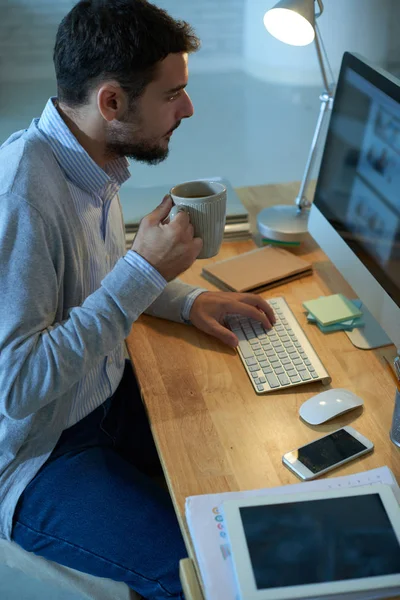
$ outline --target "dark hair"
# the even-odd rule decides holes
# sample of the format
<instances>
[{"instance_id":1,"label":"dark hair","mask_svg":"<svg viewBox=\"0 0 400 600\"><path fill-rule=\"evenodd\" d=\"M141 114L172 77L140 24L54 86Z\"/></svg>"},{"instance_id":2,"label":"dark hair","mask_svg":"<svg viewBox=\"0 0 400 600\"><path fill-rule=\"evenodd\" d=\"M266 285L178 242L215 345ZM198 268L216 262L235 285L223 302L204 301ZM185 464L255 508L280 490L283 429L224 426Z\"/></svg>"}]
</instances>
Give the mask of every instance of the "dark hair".
<instances>
[{"instance_id":1,"label":"dark hair","mask_svg":"<svg viewBox=\"0 0 400 600\"><path fill-rule=\"evenodd\" d=\"M146 87L155 77L158 63L171 53L195 52L201 43L188 23L173 19L168 13L145 0L80 0L64 18L60 24L57 32L53 57L57 81L58 97L60 101L72 107L77 107L86 104L90 90L100 82L109 79L115 79L127 93L131 101L139 97Z\"/></svg>"}]
</instances>

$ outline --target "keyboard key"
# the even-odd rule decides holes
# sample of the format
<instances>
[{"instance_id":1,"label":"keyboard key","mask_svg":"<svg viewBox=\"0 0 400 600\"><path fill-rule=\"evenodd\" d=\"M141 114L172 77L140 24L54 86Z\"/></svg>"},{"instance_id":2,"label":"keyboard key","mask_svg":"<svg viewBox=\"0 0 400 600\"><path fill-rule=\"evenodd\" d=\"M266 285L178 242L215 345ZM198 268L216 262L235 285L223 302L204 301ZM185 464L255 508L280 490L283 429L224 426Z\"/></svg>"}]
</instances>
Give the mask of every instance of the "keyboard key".
<instances>
[{"instance_id":1,"label":"keyboard key","mask_svg":"<svg viewBox=\"0 0 400 600\"><path fill-rule=\"evenodd\" d=\"M236 332L235 330L235 333L239 341L243 341L247 339L246 338L245 334L241 331Z\"/></svg>"},{"instance_id":2,"label":"keyboard key","mask_svg":"<svg viewBox=\"0 0 400 600\"><path fill-rule=\"evenodd\" d=\"M271 364L275 364L276 363L280 364L279 358L277 356L273 356L269 358Z\"/></svg>"},{"instance_id":3,"label":"keyboard key","mask_svg":"<svg viewBox=\"0 0 400 600\"><path fill-rule=\"evenodd\" d=\"M265 353L267 357L271 357L275 356L275 351L271 348L272 349L267 349L265 352Z\"/></svg>"},{"instance_id":4,"label":"keyboard key","mask_svg":"<svg viewBox=\"0 0 400 600\"><path fill-rule=\"evenodd\" d=\"M303 371L307 371L307 369L305 365L301 364L302 365L297 366L297 370L298 372Z\"/></svg>"},{"instance_id":5,"label":"keyboard key","mask_svg":"<svg viewBox=\"0 0 400 600\"><path fill-rule=\"evenodd\" d=\"M280 387L279 381L278 380L275 375L271 373L272 374L266 374L266 376L269 386L272 388Z\"/></svg>"},{"instance_id":6,"label":"keyboard key","mask_svg":"<svg viewBox=\"0 0 400 600\"><path fill-rule=\"evenodd\" d=\"M254 352L255 356L259 357L260 356L265 356L264 351L261 349L256 349Z\"/></svg>"},{"instance_id":7,"label":"keyboard key","mask_svg":"<svg viewBox=\"0 0 400 600\"><path fill-rule=\"evenodd\" d=\"M260 383L264 383L266 382L266 378L262 376L262 377L259 378Z\"/></svg>"},{"instance_id":8,"label":"keyboard key","mask_svg":"<svg viewBox=\"0 0 400 600\"><path fill-rule=\"evenodd\" d=\"M263 392L264 390L264 386L262 385L257 385L257 387L258 391Z\"/></svg>"},{"instance_id":9,"label":"keyboard key","mask_svg":"<svg viewBox=\"0 0 400 600\"><path fill-rule=\"evenodd\" d=\"M249 367L249 371L252 372L259 371L259 366L257 365L253 365Z\"/></svg>"},{"instance_id":10,"label":"keyboard key","mask_svg":"<svg viewBox=\"0 0 400 600\"><path fill-rule=\"evenodd\" d=\"M290 383L290 381L286 375L287 374L280 374L279 373L278 378L282 386L289 385Z\"/></svg>"},{"instance_id":11,"label":"keyboard key","mask_svg":"<svg viewBox=\"0 0 400 600\"><path fill-rule=\"evenodd\" d=\"M281 362L283 365L287 365L289 364L290 366L291 362L290 358L286 356L286 357L281 358Z\"/></svg>"},{"instance_id":12,"label":"keyboard key","mask_svg":"<svg viewBox=\"0 0 400 600\"><path fill-rule=\"evenodd\" d=\"M240 341L239 344L239 348L244 358L248 358L253 357L253 352L250 345L247 341Z\"/></svg>"},{"instance_id":13,"label":"keyboard key","mask_svg":"<svg viewBox=\"0 0 400 600\"><path fill-rule=\"evenodd\" d=\"M286 343L284 342L289 342L290 340L289 336L285 333L281 338L281 342Z\"/></svg>"},{"instance_id":14,"label":"keyboard key","mask_svg":"<svg viewBox=\"0 0 400 600\"><path fill-rule=\"evenodd\" d=\"M311 361L309 359L305 359L307 360L304 360L304 362L306 365L310 367L311 365L312 367Z\"/></svg>"},{"instance_id":15,"label":"keyboard key","mask_svg":"<svg viewBox=\"0 0 400 600\"><path fill-rule=\"evenodd\" d=\"M262 370L265 375L270 374L268 373L273 373L273 370L271 366L267 366L269 367L264 367Z\"/></svg>"},{"instance_id":16,"label":"keyboard key","mask_svg":"<svg viewBox=\"0 0 400 600\"><path fill-rule=\"evenodd\" d=\"M319 377L317 373L314 371L310 373L312 374L311 375L313 379L317 379Z\"/></svg>"},{"instance_id":17,"label":"keyboard key","mask_svg":"<svg viewBox=\"0 0 400 600\"><path fill-rule=\"evenodd\" d=\"M281 351L277 353L278 357L282 360L281 361L286 359L287 360L288 360L288 356L286 352L285 351Z\"/></svg>"},{"instance_id":18,"label":"keyboard key","mask_svg":"<svg viewBox=\"0 0 400 600\"><path fill-rule=\"evenodd\" d=\"M284 373L284 369L280 366L278 366L278 367L273 370L275 370L275 374L282 374Z\"/></svg>"},{"instance_id":19,"label":"keyboard key","mask_svg":"<svg viewBox=\"0 0 400 600\"><path fill-rule=\"evenodd\" d=\"M284 351L284 349L282 345L278 346L275 346L274 348L276 353L279 353Z\"/></svg>"},{"instance_id":20,"label":"keyboard key","mask_svg":"<svg viewBox=\"0 0 400 600\"><path fill-rule=\"evenodd\" d=\"M284 365L284 369L288 372L293 370L293 366L292 363L289 363Z\"/></svg>"},{"instance_id":21,"label":"keyboard key","mask_svg":"<svg viewBox=\"0 0 400 600\"><path fill-rule=\"evenodd\" d=\"M311 379L311 375L306 371L302 371L300 374L301 377L303 381L306 381Z\"/></svg>"},{"instance_id":22,"label":"keyboard key","mask_svg":"<svg viewBox=\"0 0 400 600\"><path fill-rule=\"evenodd\" d=\"M290 379L292 383L297 383L303 380L301 378L299 375L293 375L295 376L291 376Z\"/></svg>"},{"instance_id":23,"label":"keyboard key","mask_svg":"<svg viewBox=\"0 0 400 600\"><path fill-rule=\"evenodd\" d=\"M293 364L297 366L302 365L303 363L303 361L299 358L294 358L293 360Z\"/></svg>"},{"instance_id":24,"label":"keyboard key","mask_svg":"<svg viewBox=\"0 0 400 600\"><path fill-rule=\"evenodd\" d=\"M298 376L297 373L297 371L293 369L294 370L291 370L287 371L287 375L290 377Z\"/></svg>"},{"instance_id":25,"label":"keyboard key","mask_svg":"<svg viewBox=\"0 0 400 600\"><path fill-rule=\"evenodd\" d=\"M263 360L259 362L261 368L265 368L269 366L269 362L265 360Z\"/></svg>"},{"instance_id":26,"label":"keyboard key","mask_svg":"<svg viewBox=\"0 0 400 600\"><path fill-rule=\"evenodd\" d=\"M257 363L257 362L256 358L252 357L246 359L246 364L249 366L256 365Z\"/></svg>"},{"instance_id":27,"label":"keyboard key","mask_svg":"<svg viewBox=\"0 0 400 600\"><path fill-rule=\"evenodd\" d=\"M253 378L253 379L257 379L258 377L258 371L254 372L251 373L251 374Z\"/></svg>"}]
</instances>

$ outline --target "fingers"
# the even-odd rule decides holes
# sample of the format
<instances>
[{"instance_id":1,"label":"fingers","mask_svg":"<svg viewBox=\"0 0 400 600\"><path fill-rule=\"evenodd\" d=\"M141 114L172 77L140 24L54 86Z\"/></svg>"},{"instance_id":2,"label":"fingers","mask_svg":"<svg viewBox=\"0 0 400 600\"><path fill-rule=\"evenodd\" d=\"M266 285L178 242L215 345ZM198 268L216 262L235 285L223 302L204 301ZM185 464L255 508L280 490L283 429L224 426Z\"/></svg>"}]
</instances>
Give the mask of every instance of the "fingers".
<instances>
[{"instance_id":1,"label":"fingers","mask_svg":"<svg viewBox=\"0 0 400 600\"><path fill-rule=\"evenodd\" d=\"M222 325L217 321L213 319L206 319L205 322L206 326L203 325L202 329L207 333L215 337L230 347L235 348L238 344L238 339L236 335L229 329Z\"/></svg>"},{"instance_id":2,"label":"fingers","mask_svg":"<svg viewBox=\"0 0 400 600\"><path fill-rule=\"evenodd\" d=\"M153 223L162 223L168 216L171 210L173 204L171 196L169 194L164 197L162 201L148 216L148 220Z\"/></svg>"},{"instance_id":3,"label":"fingers","mask_svg":"<svg viewBox=\"0 0 400 600\"><path fill-rule=\"evenodd\" d=\"M243 294L241 300L241 301L254 306L265 313L271 324L275 324L276 318L273 310L269 303L258 296L254 294Z\"/></svg>"},{"instance_id":4,"label":"fingers","mask_svg":"<svg viewBox=\"0 0 400 600\"><path fill-rule=\"evenodd\" d=\"M264 311L253 305L242 300L238 301L238 300L229 302L225 307L226 313L235 314L239 314L253 319L258 321L262 323L266 329L272 329L273 323L275 320L270 319Z\"/></svg>"},{"instance_id":5,"label":"fingers","mask_svg":"<svg viewBox=\"0 0 400 600\"><path fill-rule=\"evenodd\" d=\"M178 227L187 227L190 222L190 218L188 212L178 207L178 211L176 215L173 218L171 222L171 226Z\"/></svg>"}]
</instances>

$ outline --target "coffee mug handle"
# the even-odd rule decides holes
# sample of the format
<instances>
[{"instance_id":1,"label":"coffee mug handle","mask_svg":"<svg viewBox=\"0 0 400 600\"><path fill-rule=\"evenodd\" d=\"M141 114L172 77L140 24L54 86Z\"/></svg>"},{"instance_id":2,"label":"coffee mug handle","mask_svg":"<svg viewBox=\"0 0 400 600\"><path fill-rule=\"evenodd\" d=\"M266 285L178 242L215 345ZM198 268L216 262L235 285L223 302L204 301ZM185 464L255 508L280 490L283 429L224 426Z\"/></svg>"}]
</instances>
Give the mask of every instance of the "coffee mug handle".
<instances>
[{"instance_id":1,"label":"coffee mug handle","mask_svg":"<svg viewBox=\"0 0 400 600\"><path fill-rule=\"evenodd\" d=\"M184 212L188 213L188 211L184 206L178 205L174 205L171 210L169 216L170 220L171 220L180 212Z\"/></svg>"}]
</instances>

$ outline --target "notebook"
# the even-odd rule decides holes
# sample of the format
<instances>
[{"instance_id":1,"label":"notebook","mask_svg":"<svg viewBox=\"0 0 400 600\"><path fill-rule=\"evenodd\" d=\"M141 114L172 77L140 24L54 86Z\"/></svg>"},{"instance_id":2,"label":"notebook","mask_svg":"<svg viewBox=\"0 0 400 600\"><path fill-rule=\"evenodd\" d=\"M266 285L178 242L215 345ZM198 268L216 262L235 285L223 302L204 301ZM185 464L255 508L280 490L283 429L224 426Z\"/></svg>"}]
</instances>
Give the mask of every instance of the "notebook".
<instances>
[{"instance_id":1,"label":"notebook","mask_svg":"<svg viewBox=\"0 0 400 600\"><path fill-rule=\"evenodd\" d=\"M312 273L312 265L303 259L280 247L263 247L210 265L202 269L202 276L215 285L223 290L241 292L256 292L279 285Z\"/></svg>"},{"instance_id":2,"label":"notebook","mask_svg":"<svg viewBox=\"0 0 400 600\"><path fill-rule=\"evenodd\" d=\"M303 305L316 319L321 325L325 326L356 318L362 316L362 312L356 305L341 294L335 294L304 302Z\"/></svg>"}]
</instances>

